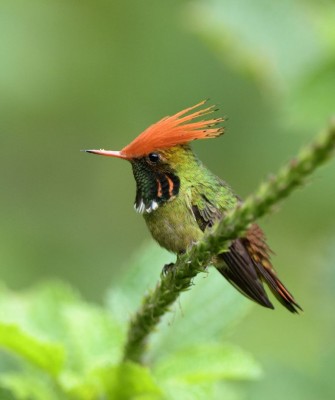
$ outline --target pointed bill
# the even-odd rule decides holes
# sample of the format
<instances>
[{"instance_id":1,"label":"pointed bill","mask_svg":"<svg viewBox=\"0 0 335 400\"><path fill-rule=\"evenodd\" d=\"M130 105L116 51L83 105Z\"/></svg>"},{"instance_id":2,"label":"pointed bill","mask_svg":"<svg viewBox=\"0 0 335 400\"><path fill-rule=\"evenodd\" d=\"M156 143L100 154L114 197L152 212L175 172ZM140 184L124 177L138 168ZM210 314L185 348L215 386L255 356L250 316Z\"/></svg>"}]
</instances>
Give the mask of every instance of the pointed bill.
<instances>
[{"instance_id":1,"label":"pointed bill","mask_svg":"<svg viewBox=\"0 0 335 400\"><path fill-rule=\"evenodd\" d=\"M127 156L121 152L119 151L113 151L101 149L99 150L88 149L90 150L84 150L85 152L99 155L113 157L118 158L127 159Z\"/></svg>"}]
</instances>

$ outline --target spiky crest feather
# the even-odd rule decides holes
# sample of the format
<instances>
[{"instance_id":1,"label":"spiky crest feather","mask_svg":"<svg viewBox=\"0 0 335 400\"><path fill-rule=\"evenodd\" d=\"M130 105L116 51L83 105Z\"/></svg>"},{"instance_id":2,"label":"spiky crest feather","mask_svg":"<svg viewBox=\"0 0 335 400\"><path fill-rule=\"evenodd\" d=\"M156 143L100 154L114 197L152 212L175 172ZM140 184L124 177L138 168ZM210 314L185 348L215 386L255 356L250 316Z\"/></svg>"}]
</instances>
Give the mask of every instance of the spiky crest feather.
<instances>
[{"instance_id":1,"label":"spiky crest feather","mask_svg":"<svg viewBox=\"0 0 335 400\"><path fill-rule=\"evenodd\" d=\"M219 123L223 121L223 118L210 119L192 122L195 119L209 114L215 111L214 106L199 110L188 115L185 114L203 105L206 100L175 114L175 115L166 117L154 124L150 126L137 137L129 144L122 149L120 153L127 159L144 156L153 151L187 143L194 140L199 139L212 138L220 136L223 132L223 127L214 127Z\"/></svg>"}]
</instances>

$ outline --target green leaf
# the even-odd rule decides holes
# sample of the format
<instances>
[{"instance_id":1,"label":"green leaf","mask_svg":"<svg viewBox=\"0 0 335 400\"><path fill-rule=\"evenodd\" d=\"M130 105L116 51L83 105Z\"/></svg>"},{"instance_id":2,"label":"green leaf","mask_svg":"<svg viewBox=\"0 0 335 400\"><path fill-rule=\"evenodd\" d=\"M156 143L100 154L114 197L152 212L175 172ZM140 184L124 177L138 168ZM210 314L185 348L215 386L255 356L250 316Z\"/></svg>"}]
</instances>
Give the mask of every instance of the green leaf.
<instances>
[{"instance_id":1,"label":"green leaf","mask_svg":"<svg viewBox=\"0 0 335 400\"><path fill-rule=\"evenodd\" d=\"M214 399L215 389L215 384L211 383L194 384L190 384L186 382L174 382L168 381L163 383L164 392L166 399L171 400L204 400L202 399L210 400Z\"/></svg>"},{"instance_id":2,"label":"green leaf","mask_svg":"<svg viewBox=\"0 0 335 400\"><path fill-rule=\"evenodd\" d=\"M79 303L80 299L79 295L66 283L54 282L45 282L35 286L28 290L20 292L13 292L5 288L0 289L0 320L9 323L14 323L33 335L42 335L51 340L62 340L64 337L64 331L66 327L63 320L63 308L70 304Z\"/></svg>"},{"instance_id":3,"label":"green leaf","mask_svg":"<svg viewBox=\"0 0 335 400\"><path fill-rule=\"evenodd\" d=\"M64 363L65 355L64 350L60 344L45 341L32 336L23 331L20 327L12 324L0 323L0 346L12 352L28 361L43 370L55 376L59 373Z\"/></svg>"},{"instance_id":4,"label":"green leaf","mask_svg":"<svg viewBox=\"0 0 335 400\"><path fill-rule=\"evenodd\" d=\"M110 374L110 370L108 369L98 371L98 375L105 385L111 398L126 400L132 398L139 398L145 396L149 396L156 399L161 397L161 393L152 376L148 368L133 363L127 362L113 369L114 374Z\"/></svg>"},{"instance_id":5,"label":"green leaf","mask_svg":"<svg viewBox=\"0 0 335 400\"><path fill-rule=\"evenodd\" d=\"M119 325L112 316L97 307L84 303L66 306L63 311L63 320L66 327L65 332L64 342L68 350L70 359L68 367L81 374L96 367L114 364L118 362L121 358L125 338Z\"/></svg>"},{"instance_id":6,"label":"green leaf","mask_svg":"<svg viewBox=\"0 0 335 400\"><path fill-rule=\"evenodd\" d=\"M102 398L125 400L133 399L134 400L157 400L162 398L161 391L154 381L148 369L142 366L128 362L117 366L98 368L93 370L79 382L71 381L63 382L63 385L69 394L75 399L86 400L90 400Z\"/></svg>"},{"instance_id":7,"label":"green leaf","mask_svg":"<svg viewBox=\"0 0 335 400\"><path fill-rule=\"evenodd\" d=\"M154 373L159 381L169 380L185 382L194 384L217 381L222 379L229 380L239 380L254 379L260 377L261 372L260 368L253 358L253 357L243 351L237 347L225 344L206 344L208 345L194 346L183 350L161 360L154 368Z\"/></svg>"},{"instance_id":8,"label":"green leaf","mask_svg":"<svg viewBox=\"0 0 335 400\"><path fill-rule=\"evenodd\" d=\"M0 375L0 385L4 388L8 389L15 397L15 400L60 400L63 398L55 386L51 382L46 380L45 377L21 371L23 372L17 373L8 373Z\"/></svg>"},{"instance_id":9,"label":"green leaf","mask_svg":"<svg viewBox=\"0 0 335 400\"><path fill-rule=\"evenodd\" d=\"M152 338L150 348L154 358L155 359L187 347L198 344L210 342L216 339L221 340L228 335L247 313L252 308L252 303L244 297L234 288L213 268L209 268L208 274L199 274L194 281L194 285L190 291L182 293L178 304L175 308L174 312L165 316L159 327L158 331Z\"/></svg>"},{"instance_id":10,"label":"green leaf","mask_svg":"<svg viewBox=\"0 0 335 400\"><path fill-rule=\"evenodd\" d=\"M68 353L68 362L66 367L81 374L97 366L108 365L116 363L120 359L124 340L124 335L121 326L110 313L95 305L83 301L75 292L65 285L52 283L48 283L36 290L31 297L31 305L29 312L34 323L34 329L45 332L52 337L60 338Z\"/></svg>"},{"instance_id":11,"label":"green leaf","mask_svg":"<svg viewBox=\"0 0 335 400\"><path fill-rule=\"evenodd\" d=\"M95 367L114 364L120 359L124 337L120 324L116 322L112 315L99 307L85 302L67 285L56 282L49 282L22 293L14 293L5 289L0 290L0 318L5 324L18 326L23 331L33 340L39 341L41 337L46 342L59 342L67 355L65 369L81 375Z\"/></svg>"},{"instance_id":12,"label":"green leaf","mask_svg":"<svg viewBox=\"0 0 335 400\"><path fill-rule=\"evenodd\" d=\"M204 400L202 399L211 400L238 400L245 397L240 395L238 388L236 388L236 385L232 387L227 384L228 383L223 384L222 382L204 382L196 384L187 382L175 381L167 381L162 384L164 390L165 398L168 400Z\"/></svg>"}]
</instances>

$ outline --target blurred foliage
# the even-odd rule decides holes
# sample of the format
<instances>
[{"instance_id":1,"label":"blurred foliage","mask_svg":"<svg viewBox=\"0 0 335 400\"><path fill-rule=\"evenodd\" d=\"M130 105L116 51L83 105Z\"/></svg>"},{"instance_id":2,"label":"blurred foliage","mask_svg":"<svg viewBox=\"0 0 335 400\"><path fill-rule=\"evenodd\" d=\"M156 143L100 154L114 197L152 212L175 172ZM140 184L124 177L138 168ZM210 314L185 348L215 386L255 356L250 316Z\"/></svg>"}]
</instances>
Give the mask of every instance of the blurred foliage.
<instances>
[{"instance_id":1,"label":"blurred foliage","mask_svg":"<svg viewBox=\"0 0 335 400\"><path fill-rule=\"evenodd\" d=\"M296 127L300 125L304 128L313 127L318 128L334 112L335 64L335 5L334 1L308 2L285 0L275 5L265 0L255 0L251 2L247 0L212 0L195 2L190 8L193 19L192 27L200 36L210 44L215 54L224 60L226 64L255 80L264 91L272 91L283 110L285 118Z\"/></svg>"},{"instance_id":2,"label":"blurred foliage","mask_svg":"<svg viewBox=\"0 0 335 400\"><path fill-rule=\"evenodd\" d=\"M223 382L251 380L260 377L260 368L251 356L235 346L225 344L222 339L232 323L237 321L244 313L247 302L236 292L221 302L216 301L222 289L211 276L204 285L198 285L186 295L187 299L184 311L188 317L176 316L174 337L167 341L166 332L168 327L160 329L156 336L156 346L150 346L146 367L127 362L122 364L122 348L125 340L127 316L136 305L148 282L146 271L148 259L164 260L166 255L163 251L148 245L126 266L130 276L122 282L122 292L119 285L109 291L107 309L85 303L70 287L60 283L45 283L23 293L15 293L3 288L0 297L0 346L8 352L1 354L0 386L8 391L17 399L76 399L80 400L109 399L201 399L205 392L208 399L216 399L230 392L234 392L233 388L224 389ZM194 322L198 319L198 308L194 306L201 295L209 308L206 312L208 320L206 326L198 330ZM219 320L215 318L218 313L225 316ZM182 325L183 335L178 331ZM238 307L231 307L236 302ZM166 316L165 321L172 317Z\"/></svg>"},{"instance_id":3,"label":"blurred foliage","mask_svg":"<svg viewBox=\"0 0 335 400\"><path fill-rule=\"evenodd\" d=\"M122 341L124 322L145 289L152 286L166 260L154 254L147 261L145 285L141 280L143 273L120 279L121 270L126 270L129 253L149 236L143 223L132 210L134 183L129 169L120 161L88 157L78 151L85 147L121 148L152 122L208 97L219 104L222 114L228 117L226 134L222 139L194 144L196 151L208 166L225 179L244 197L260 179L285 161L335 112L335 4L333 0L285 0L279 3L258 0L148 1L144 4L133 0L105 1L1 0L0 5L0 133L2 149L0 182L1 192L0 268L2 279L12 290L29 286L43 279L57 277L70 283L88 298L101 302L110 283L115 282L108 301L113 317L100 307L84 304L78 295L63 286L43 286L21 294L2 290L1 343L22 358L1 357L2 385L15 391L17 398L25 398L28 389L35 388L29 397L48 399L49 387L55 387L54 398L61 398L57 391L79 385L76 373L96 361L100 376L87 381L88 388L103 386L106 368L115 376L119 347ZM272 313L257 307L237 326L245 301L212 273L181 299L182 314L177 310L164 321L165 326L153 340L148 358L151 365L164 359L165 340L171 356L188 354L177 339L190 336L190 347L198 345L193 332L199 330L199 343L220 332L234 332L234 342L254 353L264 366L265 379L248 386L248 399L332 399L335 387L331 374L335 358L333 305L335 300L334 282L335 194L335 163L314 176L311 184L287 202L281 211L264 222L266 232L277 255L274 260L280 274L306 312L296 319L279 309ZM183 381L172 385L168 381L164 390L182 398L204 398L210 390L214 398L220 398L220 390L225 390L225 398L233 398L244 386L203 383L194 390ZM62 358L71 353L71 363L65 367L70 373L60 387L54 375L42 371L45 357L55 348L52 371L63 371ZM210 281L218 288L213 297L217 303L231 304L223 313L210 314L208 304L212 292L201 288ZM130 380L139 374L152 392L156 390L147 370L125 365ZM113 332L108 356L96 337L95 324L104 344ZM25 336L30 352L20 345ZM11 398L5 388L0 398ZM34 359L34 348L42 355ZM199 288L198 296L188 299Z\"/></svg>"}]
</instances>

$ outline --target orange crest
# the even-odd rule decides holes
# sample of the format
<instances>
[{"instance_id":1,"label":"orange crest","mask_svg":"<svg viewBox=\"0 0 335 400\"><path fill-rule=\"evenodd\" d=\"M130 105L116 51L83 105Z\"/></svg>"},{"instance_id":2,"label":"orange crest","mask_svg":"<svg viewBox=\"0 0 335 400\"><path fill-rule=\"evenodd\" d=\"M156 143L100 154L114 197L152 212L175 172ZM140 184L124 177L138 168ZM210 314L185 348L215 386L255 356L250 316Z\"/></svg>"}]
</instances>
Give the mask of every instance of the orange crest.
<instances>
[{"instance_id":1,"label":"orange crest","mask_svg":"<svg viewBox=\"0 0 335 400\"><path fill-rule=\"evenodd\" d=\"M153 151L187 143L194 140L218 137L223 133L223 127L214 127L219 123L223 121L223 118L203 120L194 122L194 119L207 115L215 111L213 106L185 115L191 111L203 105L207 101L202 101L194 106L179 112L172 116L166 117L154 124L150 126L129 144L121 150L120 154L125 158L129 159L143 156Z\"/></svg>"}]
</instances>

